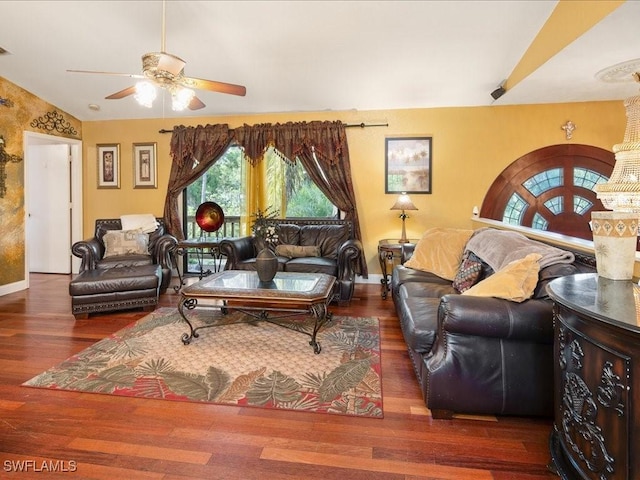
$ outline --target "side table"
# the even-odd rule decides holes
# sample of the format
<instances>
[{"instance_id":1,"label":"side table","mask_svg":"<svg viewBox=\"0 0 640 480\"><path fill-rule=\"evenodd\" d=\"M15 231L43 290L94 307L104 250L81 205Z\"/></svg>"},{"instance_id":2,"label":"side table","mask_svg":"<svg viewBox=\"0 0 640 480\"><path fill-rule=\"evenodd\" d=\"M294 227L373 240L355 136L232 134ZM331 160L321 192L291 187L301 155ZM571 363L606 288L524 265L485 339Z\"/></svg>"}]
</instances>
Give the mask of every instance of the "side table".
<instances>
[{"instance_id":1,"label":"side table","mask_svg":"<svg viewBox=\"0 0 640 480\"><path fill-rule=\"evenodd\" d=\"M401 257L403 245L411 245L417 243L418 239L409 239L407 243L400 243L398 240L385 239L379 240L378 247L378 252L382 275L381 284L382 289L381 294L382 298L386 300L390 287L390 277L393 271L393 267L399 263Z\"/></svg>"},{"instance_id":2,"label":"side table","mask_svg":"<svg viewBox=\"0 0 640 480\"><path fill-rule=\"evenodd\" d=\"M196 239L187 239L178 241L175 251L176 255L183 256L190 251L194 251L198 262L198 275L200 281L204 277L221 270L222 264L222 256L220 252L219 245L222 239L214 238L198 238ZM213 268L213 273L210 268L205 269L204 260L205 253L208 253L214 259ZM184 278L187 272L180 274L180 269L178 269L179 285L174 287L177 292L184 284Z\"/></svg>"}]
</instances>

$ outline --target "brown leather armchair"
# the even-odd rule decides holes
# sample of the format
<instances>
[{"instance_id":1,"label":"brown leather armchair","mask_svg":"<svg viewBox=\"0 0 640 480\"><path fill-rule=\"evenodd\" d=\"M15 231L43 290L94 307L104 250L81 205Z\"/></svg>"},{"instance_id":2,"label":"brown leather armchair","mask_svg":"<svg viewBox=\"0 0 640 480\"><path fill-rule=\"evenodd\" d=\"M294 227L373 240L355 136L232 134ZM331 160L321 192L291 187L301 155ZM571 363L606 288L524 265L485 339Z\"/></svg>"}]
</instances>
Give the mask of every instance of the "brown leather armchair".
<instances>
[{"instance_id":1,"label":"brown leather armchair","mask_svg":"<svg viewBox=\"0 0 640 480\"><path fill-rule=\"evenodd\" d=\"M122 230L122 225L120 219L98 219L95 223L95 233L92 238L77 242L72 247L72 254L81 259L80 274L86 270L103 269L110 269L116 267L130 267L144 265L160 265L162 272L160 286L160 293L164 293L170 284L172 276L173 262L173 253L177 245L176 238L166 233L163 219L157 218L158 226L156 231L149 234L149 254L128 254L104 257L105 252L104 235L110 230Z\"/></svg>"}]
</instances>

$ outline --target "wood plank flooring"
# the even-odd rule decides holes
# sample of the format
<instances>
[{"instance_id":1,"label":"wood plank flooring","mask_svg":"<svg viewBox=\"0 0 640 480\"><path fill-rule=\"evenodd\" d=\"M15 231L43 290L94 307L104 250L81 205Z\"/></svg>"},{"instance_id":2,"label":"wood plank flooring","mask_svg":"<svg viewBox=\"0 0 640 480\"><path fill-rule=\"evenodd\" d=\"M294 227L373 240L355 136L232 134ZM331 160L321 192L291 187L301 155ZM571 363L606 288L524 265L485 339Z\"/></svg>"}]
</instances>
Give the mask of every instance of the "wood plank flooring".
<instances>
[{"instance_id":1,"label":"wood plank flooring","mask_svg":"<svg viewBox=\"0 0 640 480\"><path fill-rule=\"evenodd\" d=\"M23 382L145 315L141 310L96 315L76 322L70 312L69 275L31 274L29 290L0 297L0 478L173 479L274 479L495 480L534 480L558 478L548 471L548 439L552 419L459 416L451 420L433 420L424 403L404 346L392 300L381 300L379 285L357 284L355 298L349 307L332 307L335 315L378 316L381 326L384 419L349 418L341 416L117 397L108 395L53 391L22 387ZM171 289L161 297L161 306L177 306L179 296Z\"/></svg>"}]
</instances>

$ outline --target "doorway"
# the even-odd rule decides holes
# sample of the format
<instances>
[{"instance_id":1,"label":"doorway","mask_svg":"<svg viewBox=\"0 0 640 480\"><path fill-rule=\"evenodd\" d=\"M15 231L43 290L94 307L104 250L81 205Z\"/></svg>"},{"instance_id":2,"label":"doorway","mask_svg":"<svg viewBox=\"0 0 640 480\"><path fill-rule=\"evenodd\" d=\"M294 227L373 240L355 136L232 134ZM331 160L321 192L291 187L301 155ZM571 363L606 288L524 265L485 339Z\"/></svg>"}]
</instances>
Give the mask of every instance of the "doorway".
<instances>
[{"instance_id":1,"label":"doorway","mask_svg":"<svg viewBox=\"0 0 640 480\"><path fill-rule=\"evenodd\" d=\"M25 170L25 201L26 271L27 285L30 272L67 274L78 272L80 260L71 255L71 244L82 239L82 141L30 132L24 132Z\"/></svg>"}]
</instances>

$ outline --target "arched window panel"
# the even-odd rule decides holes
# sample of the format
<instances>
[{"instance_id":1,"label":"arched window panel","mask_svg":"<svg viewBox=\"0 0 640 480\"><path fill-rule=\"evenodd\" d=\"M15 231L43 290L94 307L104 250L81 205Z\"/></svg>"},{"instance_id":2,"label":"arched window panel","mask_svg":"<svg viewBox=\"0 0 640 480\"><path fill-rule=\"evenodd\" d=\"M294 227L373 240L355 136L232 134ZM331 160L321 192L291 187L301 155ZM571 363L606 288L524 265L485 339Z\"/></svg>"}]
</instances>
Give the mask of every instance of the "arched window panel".
<instances>
[{"instance_id":1,"label":"arched window panel","mask_svg":"<svg viewBox=\"0 0 640 480\"><path fill-rule=\"evenodd\" d=\"M593 206L593 202L592 202L585 198L576 194L573 198L573 210L576 214L585 216L584 215L591 210Z\"/></svg>"},{"instance_id":2,"label":"arched window panel","mask_svg":"<svg viewBox=\"0 0 640 480\"><path fill-rule=\"evenodd\" d=\"M549 222L538 212L537 211L534 215L532 223L532 228L540 230L548 230L549 224Z\"/></svg>"},{"instance_id":3,"label":"arched window panel","mask_svg":"<svg viewBox=\"0 0 640 480\"><path fill-rule=\"evenodd\" d=\"M564 211L564 198L560 196L556 196L544 202L544 206L555 215L561 215Z\"/></svg>"},{"instance_id":4,"label":"arched window panel","mask_svg":"<svg viewBox=\"0 0 640 480\"><path fill-rule=\"evenodd\" d=\"M539 173L527 179L523 184L523 185L530 193L536 197L545 192L553 188L559 187L564 184L563 170L560 168L554 168Z\"/></svg>"},{"instance_id":5,"label":"arched window panel","mask_svg":"<svg viewBox=\"0 0 640 480\"><path fill-rule=\"evenodd\" d=\"M505 208L503 217L502 221L509 224L516 225L522 225L522 218L528 206L527 202L518 194L514 193L509 200Z\"/></svg>"},{"instance_id":6,"label":"arched window panel","mask_svg":"<svg viewBox=\"0 0 640 480\"><path fill-rule=\"evenodd\" d=\"M598 183L606 182L612 171L616 160L612 151L593 146L576 144L562 144L545 147L529 152L513 162L498 175L485 196L480 211L481 217L502 221L509 224L538 228L592 241L592 235L589 225L591 211L605 210L602 204L597 198L593 189Z\"/></svg>"},{"instance_id":7,"label":"arched window panel","mask_svg":"<svg viewBox=\"0 0 640 480\"><path fill-rule=\"evenodd\" d=\"M607 182L609 177L590 169L579 167L575 167L573 171L573 185L585 188L589 190L593 190L594 186L601 183Z\"/></svg>"}]
</instances>

